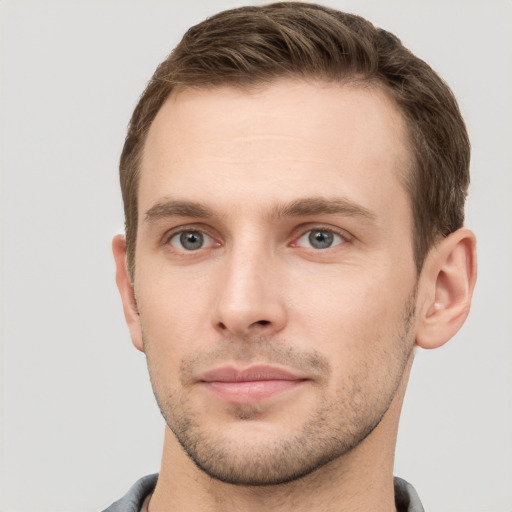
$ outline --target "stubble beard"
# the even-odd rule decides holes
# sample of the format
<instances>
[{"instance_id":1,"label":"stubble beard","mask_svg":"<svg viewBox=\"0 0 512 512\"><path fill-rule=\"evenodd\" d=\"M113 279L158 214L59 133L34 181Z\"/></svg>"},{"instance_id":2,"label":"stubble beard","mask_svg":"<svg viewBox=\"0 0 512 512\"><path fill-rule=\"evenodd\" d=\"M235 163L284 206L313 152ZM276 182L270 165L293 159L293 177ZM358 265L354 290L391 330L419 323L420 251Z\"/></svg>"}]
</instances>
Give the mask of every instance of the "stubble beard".
<instances>
[{"instance_id":1,"label":"stubble beard","mask_svg":"<svg viewBox=\"0 0 512 512\"><path fill-rule=\"evenodd\" d=\"M153 374L150 359L151 350L146 350L152 385L161 412L168 426L188 456L198 468L214 479L231 484L247 486L267 486L284 484L304 477L327 464L349 453L368 437L379 424L390 406L404 376L414 345L411 333L415 299L415 292L408 298L402 323L397 333L396 352L383 381L377 383L369 390L366 383L371 382L373 365L366 365L348 379L337 400L329 400L323 393L317 401L318 405L301 427L292 434L288 432L266 442L253 443L251 438L234 440L213 434L202 425L204 412L193 408L182 391L170 392L159 387L159 378ZM223 352L229 351L235 360L250 360L252 352L256 356L267 356L266 361L285 363L293 353L287 343L262 338L242 341L237 346L238 354L233 354L233 339L224 347L215 352L215 356L222 360ZM232 418L241 422L258 419L261 409L257 406L233 406L231 410ZM328 360L313 351L302 365L312 365L328 375L330 366ZM303 355L293 355L294 365L299 365ZM145 348L152 344L145 341ZM187 373L186 365L181 369ZM382 365L390 361L381 361Z\"/></svg>"}]
</instances>

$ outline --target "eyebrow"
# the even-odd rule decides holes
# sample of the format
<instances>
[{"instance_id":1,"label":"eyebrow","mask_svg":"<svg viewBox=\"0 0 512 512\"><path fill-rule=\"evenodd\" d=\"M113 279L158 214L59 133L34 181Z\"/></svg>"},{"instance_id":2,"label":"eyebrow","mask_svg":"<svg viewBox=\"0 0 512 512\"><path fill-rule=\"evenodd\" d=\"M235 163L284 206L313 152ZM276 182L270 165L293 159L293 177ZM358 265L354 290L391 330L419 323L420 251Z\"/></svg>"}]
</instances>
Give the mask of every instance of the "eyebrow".
<instances>
[{"instance_id":1,"label":"eyebrow","mask_svg":"<svg viewBox=\"0 0 512 512\"><path fill-rule=\"evenodd\" d=\"M333 198L314 197L308 198L298 199L284 205L279 205L274 208L271 214L273 218L292 217L303 217L315 215L335 214L353 217L360 217L372 221L376 221L376 215L369 209L349 199L337 197Z\"/></svg>"},{"instance_id":2,"label":"eyebrow","mask_svg":"<svg viewBox=\"0 0 512 512\"><path fill-rule=\"evenodd\" d=\"M273 219L279 219L289 217L304 217L318 215L325 215L334 214L353 217L359 217L371 221L375 221L376 215L370 210L365 207L346 198L335 197L337 198L312 197L297 199L285 204L279 204L272 207L269 212L269 217ZM199 202L169 199L157 203L147 210L145 214L144 221L150 223L162 219L170 217L188 217L204 219L214 217L214 213L206 206Z\"/></svg>"},{"instance_id":3,"label":"eyebrow","mask_svg":"<svg viewBox=\"0 0 512 512\"><path fill-rule=\"evenodd\" d=\"M144 221L150 223L165 218L178 216L179 217L208 218L213 216L212 212L206 207L200 203L191 201L169 200L159 202L146 211Z\"/></svg>"}]
</instances>

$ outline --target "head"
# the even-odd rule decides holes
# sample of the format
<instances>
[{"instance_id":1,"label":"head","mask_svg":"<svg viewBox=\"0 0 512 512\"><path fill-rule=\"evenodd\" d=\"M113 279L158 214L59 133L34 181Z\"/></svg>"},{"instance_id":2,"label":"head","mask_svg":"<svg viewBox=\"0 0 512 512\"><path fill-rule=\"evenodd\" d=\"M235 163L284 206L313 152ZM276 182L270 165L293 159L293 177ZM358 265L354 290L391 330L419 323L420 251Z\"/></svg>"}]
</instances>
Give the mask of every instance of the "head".
<instances>
[{"instance_id":1,"label":"head","mask_svg":"<svg viewBox=\"0 0 512 512\"><path fill-rule=\"evenodd\" d=\"M448 341L465 319L474 282L474 238L461 228L469 157L467 135L452 93L427 65L409 53L396 38L360 18L309 4L277 4L226 11L189 30L171 56L158 68L134 112L121 160L121 179L126 217L126 241L116 238L114 248L126 317L134 344L146 354L154 392L170 430L193 462L210 476L231 483L257 485L284 483L308 474L382 439L392 444L415 344L431 348Z\"/></svg>"},{"instance_id":2,"label":"head","mask_svg":"<svg viewBox=\"0 0 512 512\"><path fill-rule=\"evenodd\" d=\"M170 55L158 67L141 97L131 119L120 163L120 179L124 205L127 251L130 274L134 276L138 215L138 183L141 159L147 134L155 117L170 94L178 88L208 88L228 85L243 89L261 86L281 78L320 79L328 83L351 83L366 87L380 87L388 93L399 109L407 125L407 140L411 157L410 167L404 171L402 178L410 196L413 219L415 263L419 272L428 251L436 241L461 227L464 220L464 205L469 182L470 145L464 122L451 90L429 66L403 46L397 37L360 17L313 4L285 2L259 7L245 7L220 13L191 28Z\"/></svg>"}]
</instances>

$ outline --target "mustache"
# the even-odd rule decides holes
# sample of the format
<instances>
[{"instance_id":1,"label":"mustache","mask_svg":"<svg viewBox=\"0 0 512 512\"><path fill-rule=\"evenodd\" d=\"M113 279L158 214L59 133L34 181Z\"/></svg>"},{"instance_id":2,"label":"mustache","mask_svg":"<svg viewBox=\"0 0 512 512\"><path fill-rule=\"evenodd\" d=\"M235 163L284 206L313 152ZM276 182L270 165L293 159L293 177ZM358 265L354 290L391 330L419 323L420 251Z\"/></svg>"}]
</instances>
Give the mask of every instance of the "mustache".
<instances>
[{"instance_id":1,"label":"mustache","mask_svg":"<svg viewBox=\"0 0 512 512\"><path fill-rule=\"evenodd\" d=\"M193 381L197 375L208 369L228 363L233 363L245 366L258 363L282 366L309 376L315 380L327 380L331 372L331 366L327 358L314 349L300 350L295 347L292 342L280 339L271 338L264 336L239 338L229 339L224 338L216 344L215 348L208 350L203 349L183 360L180 365L180 377L183 384Z\"/></svg>"}]
</instances>

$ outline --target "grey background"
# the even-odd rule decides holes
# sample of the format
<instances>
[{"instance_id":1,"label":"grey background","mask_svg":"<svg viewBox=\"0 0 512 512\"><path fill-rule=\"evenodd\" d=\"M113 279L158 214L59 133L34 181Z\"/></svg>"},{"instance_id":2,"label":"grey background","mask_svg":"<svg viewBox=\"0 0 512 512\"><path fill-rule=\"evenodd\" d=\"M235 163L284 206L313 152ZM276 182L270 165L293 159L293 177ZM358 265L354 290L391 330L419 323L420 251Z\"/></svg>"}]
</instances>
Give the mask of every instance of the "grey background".
<instances>
[{"instance_id":1,"label":"grey background","mask_svg":"<svg viewBox=\"0 0 512 512\"><path fill-rule=\"evenodd\" d=\"M114 282L114 268L110 252L110 238L123 227L122 208L117 180L117 164L129 116L153 69L175 45L187 27L222 9L246 3L223 0L178 2L166 1L106 1L8 0L0 3L1 326L0 435L0 511L5 512L74 512L100 510L122 494L140 476L158 470L164 423L153 400L143 356L131 346ZM479 236L479 278L472 313L460 334L443 349L418 353L401 423L395 472L415 484L428 512L510 512L512 508L512 287L511 124L512 2L503 0L423 1L338 0L326 4L366 16L376 24L396 33L413 51L430 63L453 87L467 121L473 145L472 176L467 223Z\"/></svg>"}]
</instances>

